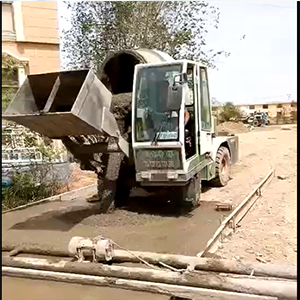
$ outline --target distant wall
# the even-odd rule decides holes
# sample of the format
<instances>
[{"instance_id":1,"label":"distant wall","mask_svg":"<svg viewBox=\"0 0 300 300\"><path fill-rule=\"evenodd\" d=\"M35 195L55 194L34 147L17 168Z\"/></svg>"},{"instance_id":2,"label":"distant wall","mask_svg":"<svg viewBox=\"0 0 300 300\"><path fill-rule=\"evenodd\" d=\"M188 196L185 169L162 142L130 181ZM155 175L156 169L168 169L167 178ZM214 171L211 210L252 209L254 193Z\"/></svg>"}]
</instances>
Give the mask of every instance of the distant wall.
<instances>
[{"instance_id":1,"label":"distant wall","mask_svg":"<svg viewBox=\"0 0 300 300\"><path fill-rule=\"evenodd\" d=\"M50 182L54 180L57 182L64 184L69 183L71 180L72 171L71 169L70 162L64 162L60 163L41 163L33 166L42 170L49 170L44 178L44 182ZM13 166L9 164L2 164L2 178L9 178L11 179L13 174L17 171L21 173L30 173L31 171L30 166L29 164L25 165L18 165L16 164Z\"/></svg>"},{"instance_id":2,"label":"distant wall","mask_svg":"<svg viewBox=\"0 0 300 300\"><path fill-rule=\"evenodd\" d=\"M268 113L270 124L283 124L296 123L297 121L297 102L292 102L286 103L286 102L281 103L259 104L239 105L236 106L240 108L249 111L249 113L253 113L255 111ZM213 107L213 113L217 118L222 108L223 107L219 106L217 107Z\"/></svg>"},{"instance_id":3,"label":"distant wall","mask_svg":"<svg viewBox=\"0 0 300 300\"><path fill-rule=\"evenodd\" d=\"M29 42L50 43L55 43L59 44L59 33L58 20L57 1L22 1L23 29L24 27L24 39Z\"/></svg>"},{"instance_id":4,"label":"distant wall","mask_svg":"<svg viewBox=\"0 0 300 300\"><path fill-rule=\"evenodd\" d=\"M2 52L6 51L12 54L21 60L25 60L28 64L28 68L27 72L28 74L35 73L40 73L47 72L56 71L60 70L60 62L59 45L53 44L39 44L28 42L29 43L6 42L2 44Z\"/></svg>"}]
</instances>

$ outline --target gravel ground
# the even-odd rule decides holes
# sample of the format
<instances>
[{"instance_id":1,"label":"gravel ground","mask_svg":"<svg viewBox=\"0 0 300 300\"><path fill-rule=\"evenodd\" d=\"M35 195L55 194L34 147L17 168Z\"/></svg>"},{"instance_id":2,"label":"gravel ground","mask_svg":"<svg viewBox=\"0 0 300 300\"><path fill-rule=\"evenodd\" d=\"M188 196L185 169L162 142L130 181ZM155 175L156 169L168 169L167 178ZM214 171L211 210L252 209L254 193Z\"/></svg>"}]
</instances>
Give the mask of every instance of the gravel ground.
<instances>
[{"instance_id":1,"label":"gravel ground","mask_svg":"<svg viewBox=\"0 0 300 300\"><path fill-rule=\"evenodd\" d=\"M95 172L91 171L85 171L81 170L79 165L76 163L72 163L71 168L72 166L72 178L70 183L66 186L61 189L61 193L81 188L92 184L96 184L97 182L97 176Z\"/></svg>"},{"instance_id":2,"label":"gravel ground","mask_svg":"<svg viewBox=\"0 0 300 300\"><path fill-rule=\"evenodd\" d=\"M271 166L275 169L275 177L264 193L263 197L259 199L242 221L241 226L228 242L221 246L221 248L216 253L224 258L251 261L257 261L277 263L297 263L297 202L296 198L297 188L297 130L295 125L288 125L284 126L273 126L250 133L241 135L241 147L242 151L241 155L240 168L246 168L252 173L259 173L262 177L266 176ZM232 198L230 202L237 203L237 198Z\"/></svg>"}]
</instances>

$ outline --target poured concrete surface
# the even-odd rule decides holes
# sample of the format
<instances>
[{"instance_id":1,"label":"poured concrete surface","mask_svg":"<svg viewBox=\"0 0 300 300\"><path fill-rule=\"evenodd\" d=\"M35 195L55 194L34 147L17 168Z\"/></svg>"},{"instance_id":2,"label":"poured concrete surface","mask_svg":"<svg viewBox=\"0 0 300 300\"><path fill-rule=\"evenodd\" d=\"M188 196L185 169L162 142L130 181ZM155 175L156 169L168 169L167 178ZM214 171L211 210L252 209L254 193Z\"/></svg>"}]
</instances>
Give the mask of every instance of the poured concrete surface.
<instances>
[{"instance_id":1,"label":"poured concrete surface","mask_svg":"<svg viewBox=\"0 0 300 300\"><path fill-rule=\"evenodd\" d=\"M2 277L2 299L17 300L52 300L54 299L61 300L123 300L127 299L134 300L169 300L170 297L164 295L160 295L126 290L122 289L116 289L101 287L94 287L76 284L68 284L56 282L37 280L33 280L20 278Z\"/></svg>"},{"instance_id":2,"label":"poured concrete surface","mask_svg":"<svg viewBox=\"0 0 300 300\"><path fill-rule=\"evenodd\" d=\"M73 205L66 203L54 202L3 215L3 240L7 242L30 242L47 244L65 249L67 248L68 243L73 236L92 236L102 235L110 238L122 246L132 250L149 251L195 255L205 247L207 242L211 237L220 224L223 212L217 212L214 205L205 205L195 210L191 216L173 216L141 213L124 210L117 210L110 214L98 214L98 203L90 204L85 202L73 201Z\"/></svg>"}]
</instances>

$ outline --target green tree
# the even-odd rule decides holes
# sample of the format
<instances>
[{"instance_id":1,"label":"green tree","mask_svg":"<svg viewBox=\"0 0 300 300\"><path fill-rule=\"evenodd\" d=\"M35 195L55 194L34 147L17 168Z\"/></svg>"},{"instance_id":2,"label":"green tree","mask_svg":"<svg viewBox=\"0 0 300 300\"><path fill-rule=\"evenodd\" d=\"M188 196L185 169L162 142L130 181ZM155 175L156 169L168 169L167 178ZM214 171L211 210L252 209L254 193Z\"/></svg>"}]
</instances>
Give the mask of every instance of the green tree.
<instances>
[{"instance_id":1,"label":"green tree","mask_svg":"<svg viewBox=\"0 0 300 300\"><path fill-rule=\"evenodd\" d=\"M238 108L231 102L226 102L221 109L219 116L220 121L224 122L231 121L236 121L240 118L241 114Z\"/></svg>"},{"instance_id":2,"label":"green tree","mask_svg":"<svg viewBox=\"0 0 300 300\"><path fill-rule=\"evenodd\" d=\"M230 54L222 50L218 51L209 48L206 43L208 31L213 27L218 28L220 12L218 8L203 1L90 1L74 2L66 1L67 7L71 13L71 28L63 32L62 50L67 61L67 68L86 68L98 66L109 52L124 49L132 49L136 47L156 49L166 52L176 59L184 58L188 59L199 60L211 67L215 67L215 58L220 55L228 56Z\"/></svg>"},{"instance_id":3,"label":"green tree","mask_svg":"<svg viewBox=\"0 0 300 300\"><path fill-rule=\"evenodd\" d=\"M9 104L11 101L18 88L18 69L21 65L18 61L8 55L5 55L3 52L2 57L2 110L6 109Z\"/></svg>"}]
</instances>

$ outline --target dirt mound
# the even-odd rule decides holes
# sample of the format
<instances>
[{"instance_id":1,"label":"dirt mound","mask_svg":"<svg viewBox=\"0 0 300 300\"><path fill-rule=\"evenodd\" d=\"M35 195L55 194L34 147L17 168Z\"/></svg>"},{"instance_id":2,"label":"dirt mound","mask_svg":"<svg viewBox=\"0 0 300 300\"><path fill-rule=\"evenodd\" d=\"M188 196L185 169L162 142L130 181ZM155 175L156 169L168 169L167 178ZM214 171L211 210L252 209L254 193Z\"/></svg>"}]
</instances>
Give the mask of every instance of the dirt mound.
<instances>
[{"instance_id":1,"label":"dirt mound","mask_svg":"<svg viewBox=\"0 0 300 300\"><path fill-rule=\"evenodd\" d=\"M234 134L249 132L249 128L246 127L243 123L239 122L240 123L232 122L226 122L219 124L217 127L217 132L228 132Z\"/></svg>"}]
</instances>

